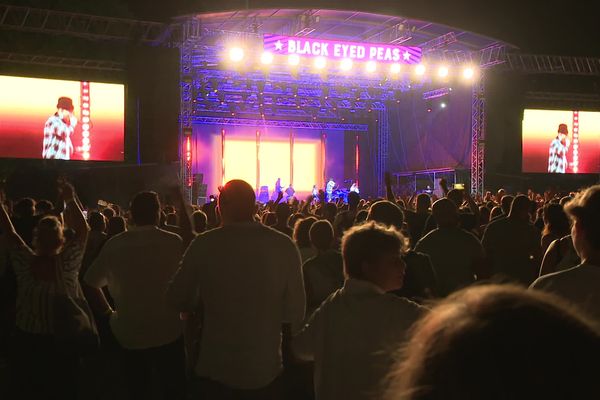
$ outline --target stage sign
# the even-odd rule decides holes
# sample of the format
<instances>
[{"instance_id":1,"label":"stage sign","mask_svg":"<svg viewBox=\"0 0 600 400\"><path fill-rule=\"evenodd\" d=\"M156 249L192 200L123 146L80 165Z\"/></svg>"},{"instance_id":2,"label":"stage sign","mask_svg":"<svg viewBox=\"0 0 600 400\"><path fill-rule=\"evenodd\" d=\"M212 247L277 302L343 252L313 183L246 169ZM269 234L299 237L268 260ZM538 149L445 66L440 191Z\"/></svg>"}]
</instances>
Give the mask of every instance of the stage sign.
<instances>
[{"instance_id":1,"label":"stage sign","mask_svg":"<svg viewBox=\"0 0 600 400\"><path fill-rule=\"evenodd\" d=\"M315 57L319 56L332 59L350 59L354 61L361 62L373 61L384 63L417 64L421 61L422 53L422 49L418 47L402 46L396 46L384 44L326 40L314 38L285 36L269 34L264 34L264 50L277 54L287 55L292 54L303 56Z\"/></svg>"}]
</instances>

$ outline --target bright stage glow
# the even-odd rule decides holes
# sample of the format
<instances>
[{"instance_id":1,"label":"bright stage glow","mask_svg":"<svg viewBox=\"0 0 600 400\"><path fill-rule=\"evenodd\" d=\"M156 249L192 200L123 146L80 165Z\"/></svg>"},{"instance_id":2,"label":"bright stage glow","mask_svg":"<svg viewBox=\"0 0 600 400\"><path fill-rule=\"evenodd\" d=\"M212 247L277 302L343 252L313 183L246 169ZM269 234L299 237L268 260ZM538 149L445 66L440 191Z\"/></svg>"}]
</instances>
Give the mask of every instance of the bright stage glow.
<instances>
[{"instance_id":1,"label":"bright stage glow","mask_svg":"<svg viewBox=\"0 0 600 400\"><path fill-rule=\"evenodd\" d=\"M259 157L260 165L260 173L259 186L265 185L269 187L270 194L272 193L276 179L281 177L281 183L286 186L290 183L290 145L288 140L266 140L262 137L260 145ZM310 192L314 183L321 187L323 183L319 168L321 164L321 140L315 140L299 140L294 143L293 152L294 163L293 168L293 186L297 192ZM256 155L256 140L242 139L226 139L225 146L225 181L233 179L242 179L254 187L256 183L257 160Z\"/></svg>"},{"instance_id":2,"label":"bright stage glow","mask_svg":"<svg viewBox=\"0 0 600 400\"><path fill-rule=\"evenodd\" d=\"M463 77L468 80L472 79L473 78L475 74L475 70L471 67L468 67L463 70Z\"/></svg>"},{"instance_id":3,"label":"bright stage glow","mask_svg":"<svg viewBox=\"0 0 600 400\"><path fill-rule=\"evenodd\" d=\"M327 64L327 61L325 57L316 57L314 61L314 66L316 69L321 70L325 68Z\"/></svg>"},{"instance_id":4,"label":"bright stage glow","mask_svg":"<svg viewBox=\"0 0 600 400\"><path fill-rule=\"evenodd\" d=\"M448 67L444 66L440 66L438 70L438 76L441 78L445 78L448 76L449 72L449 71Z\"/></svg>"},{"instance_id":5,"label":"bright stage glow","mask_svg":"<svg viewBox=\"0 0 600 400\"><path fill-rule=\"evenodd\" d=\"M238 47L234 47L229 50L229 57L232 62L239 62L243 60L244 56L244 51L242 48Z\"/></svg>"},{"instance_id":6,"label":"bright stage glow","mask_svg":"<svg viewBox=\"0 0 600 400\"><path fill-rule=\"evenodd\" d=\"M401 69L401 65L396 63L395 63L390 66L390 71L392 74L396 74L400 73Z\"/></svg>"},{"instance_id":7,"label":"bright stage glow","mask_svg":"<svg viewBox=\"0 0 600 400\"><path fill-rule=\"evenodd\" d=\"M290 54L288 57L288 61L289 65L294 66L298 66L300 62L300 57L296 54Z\"/></svg>"},{"instance_id":8,"label":"bright stage glow","mask_svg":"<svg viewBox=\"0 0 600 400\"><path fill-rule=\"evenodd\" d=\"M365 67L367 72L369 73L373 73L377 70L377 66L376 62L372 61L368 61L370 62L367 62Z\"/></svg>"},{"instance_id":9,"label":"bright stage glow","mask_svg":"<svg viewBox=\"0 0 600 400\"><path fill-rule=\"evenodd\" d=\"M225 140L225 151L224 158L225 172L224 181L226 182L232 179L241 179L247 182L253 187L256 185L256 142L253 140Z\"/></svg>"},{"instance_id":10,"label":"bright stage glow","mask_svg":"<svg viewBox=\"0 0 600 400\"><path fill-rule=\"evenodd\" d=\"M299 141L295 142L293 150L294 156L294 166L293 170L294 176L294 187L296 191L308 192L312 190L312 186L315 184L322 188L322 178L319 178L319 171L318 166L321 165L320 155L320 141L315 140L309 142Z\"/></svg>"},{"instance_id":11,"label":"bright stage glow","mask_svg":"<svg viewBox=\"0 0 600 400\"><path fill-rule=\"evenodd\" d=\"M262 64L267 65L272 64L274 57L272 53L270 52L263 52L261 56L261 62Z\"/></svg>"},{"instance_id":12,"label":"bright stage glow","mask_svg":"<svg viewBox=\"0 0 600 400\"><path fill-rule=\"evenodd\" d=\"M260 186L269 186L269 192L273 191L275 182L279 177L281 180L281 184L287 186L290 182L290 145L289 140L282 141L266 140L261 136L259 156L260 166Z\"/></svg>"},{"instance_id":13,"label":"bright stage glow","mask_svg":"<svg viewBox=\"0 0 600 400\"><path fill-rule=\"evenodd\" d=\"M445 102L442 102L440 105L441 108L444 109L448 106L447 105Z\"/></svg>"},{"instance_id":14,"label":"bright stage glow","mask_svg":"<svg viewBox=\"0 0 600 400\"><path fill-rule=\"evenodd\" d=\"M353 63L351 59L343 59L340 63L340 69L343 71L349 71L352 69Z\"/></svg>"},{"instance_id":15,"label":"bright stage glow","mask_svg":"<svg viewBox=\"0 0 600 400\"><path fill-rule=\"evenodd\" d=\"M418 64L415 69L415 73L420 76L424 75L426 71L426 69L425 65L421 64Z\"/></svg>"}]
</instances>

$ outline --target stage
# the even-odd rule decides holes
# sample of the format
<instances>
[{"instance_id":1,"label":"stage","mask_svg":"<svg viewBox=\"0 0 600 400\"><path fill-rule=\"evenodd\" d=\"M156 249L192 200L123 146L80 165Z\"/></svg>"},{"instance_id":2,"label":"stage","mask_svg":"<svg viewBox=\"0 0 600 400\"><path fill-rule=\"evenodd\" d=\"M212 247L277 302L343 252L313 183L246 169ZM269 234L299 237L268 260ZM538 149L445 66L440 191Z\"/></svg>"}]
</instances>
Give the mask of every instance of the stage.
<instances>
[{"instance_id":1,"label":"stage","mask_svg":"<svg viewBox=\"0 0 600 400\"><path fill-rule=\"evenodd\" d=\"M267 191L272 196L275 181L279 178L284 185L292 184L298 197L307 196L314 188L323 189L327 180L332 179L342 187L355 182L364 196L381 196L384 192L383 174L446 168L470 171L470 176L464 184L475 192L483 191L483 153L481 139L484 134L483 72L497 62L491 49L504 45L493 39L441 25L397 17L357 12L322 10L272 10L240 11L183 16L177 20L183 27L180 67L181 87L180 120L180 148L184 181L192 201L218 193L218 187L233 178L244 179L254 186L257 194Z\"/></svg>"}]
</instances>

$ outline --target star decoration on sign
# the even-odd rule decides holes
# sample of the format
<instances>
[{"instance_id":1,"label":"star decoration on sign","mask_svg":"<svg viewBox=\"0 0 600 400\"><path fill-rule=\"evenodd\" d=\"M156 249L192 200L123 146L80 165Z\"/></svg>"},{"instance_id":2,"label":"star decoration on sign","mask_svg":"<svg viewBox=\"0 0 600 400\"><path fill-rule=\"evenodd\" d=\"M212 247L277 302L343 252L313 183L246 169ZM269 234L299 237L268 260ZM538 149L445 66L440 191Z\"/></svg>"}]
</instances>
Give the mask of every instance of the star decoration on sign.
<instances>
[{"instance_id":1,"label":"star decoration on sign","mask_svg":"<svg viewBox=\"0 0 600 400\"><path fill-rule=\"evenodd\" d=\"M282 51L283 49L283 43L279 40L275 43L275 47L276 51Z\"/></svg>"},{"instance_id":2,"label":"star decoration on sign","mask_svg":"<svg viewBox=\"0 0 600 400\"><path fill-rule=\"evenodd\" d=\"M409 61L410 59L410 53L407 51L406 50L403 54L404 61Z\"/></svg>"}]
</instances>

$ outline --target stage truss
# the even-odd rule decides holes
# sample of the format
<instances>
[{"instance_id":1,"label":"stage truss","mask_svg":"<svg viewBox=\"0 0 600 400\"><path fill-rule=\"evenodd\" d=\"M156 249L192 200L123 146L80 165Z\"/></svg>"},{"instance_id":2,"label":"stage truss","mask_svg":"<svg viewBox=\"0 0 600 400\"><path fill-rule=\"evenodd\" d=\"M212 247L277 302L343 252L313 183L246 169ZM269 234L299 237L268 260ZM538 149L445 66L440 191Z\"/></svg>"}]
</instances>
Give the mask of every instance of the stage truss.
<instances>
[{"instance_id":1,"label":"stage truss","mask_svg":"<svg viewBox=\"0 0 600 400\"><path fill-rule=\"evenodd\" d=\"M181 131L190 130L193 124L220 124L258 126L263 125L318 129L338 129L350 131L367 131L370 125L377 129L376 148L372 149L374 157L377 195L384 195L384 175L388 168L388 157L390 134L388 108L400 100L403 93L413 90L420 90L432 81L426 79L419 81L406 77L395 79L355 74L350 77L332 71L325 76L317 74L309 67L300 67L293 71L286 67L272 66L268 72L255 68L236 68L224 63L226 44L233 41L244 44L247 59L258 59L262 50L262 35L254 31L235 32L205 27L196 17L190 17L182 21L181 64ZM424 51L428 61L443 61L450 66L464 65L467 61L484 69L500 64L505 54L504 46L495 44L479 50L467 51L448 51L446 46L456 41L456 36L447 34L424 43ZM481 192L483 188L483 143L480 139L483 130L484 106L478 90L473 89L473 123L473 134L477 133L472 145L473 182L471 187L474 192ZM183 182L190 182L189 167L182 163L181 173ZM185 143L182 136L180 143Z\"/></svg>"},{"instance_id":2,"label":"stage truss","mask_svg":"<svg viewBox=\"0 0 600 400\"><path fill-rule=\"evenodd\" d=\"M221 23L221 29L204 28L197 16L184 16L167 23L116 18L8 5L0 5L0 29L77 37L94 41L105 40L142 45L178 46L181 51L180 67L181 79L180 144L184 144L183 129L190 129L194 119L202 117L222 117L229 112L229 117L244 117L226 108L213 112L194 105L194 96L203 86L196 86L193 75L194 55L200 54L196 45L206 38L218 36L235 37L246 40L256 40L263 24L273 21L281 24L279 29L271 31L290 35L305 36L317 33L322 35L345 28L360 18L365 25L365 16L381 19L369 21L371 27L361 40L380 43L420 45L429 60L442 60L451 65L471 62L483 69L497 66L501 69L528 74L553 74L577 76L600 76L600 58L521 54L502 43L493 41L470 33L455 31L450 28L400 17L347 12L347 17L335 20L340 22L323 32L319 32L320 25L334 13L345 13L331 10L249 10L232 12L226 21L243 26L243 29L227 29L226 23ZM322 117L339 118L339 124L370 112L381 117L388 101L393 100L407 87L401 83L378 92L380 82L373 83L357 81L352 92L338 95L333 84L321 108L329 110L327 115L313 114L318 105L305 102L282 104L283 108L291 106L292 111L279 117L291 121L308 117L314 121ZM472 175L471 191L482 194L484 188L485 104L483 81L473 86L471 148ZM9 52L1 52L0 63L14 63L87 70L97 70L122 73L126 68L124 60L82 59ZM377 175L380 180L387 155L385 136L378 141ZM319 95L315 89L299 88L298 97ZM295 76L279 76L284 84L294 87ZM215 70L215 66L205 60L204 67ZM183 146L179 146L181 158L183 162ZM482 46L476 45L476 38ZM383 122L377 122L380 129ZM211 18L219 14L210 14Z\"/></svg>"}]
</instances>

